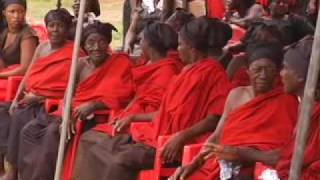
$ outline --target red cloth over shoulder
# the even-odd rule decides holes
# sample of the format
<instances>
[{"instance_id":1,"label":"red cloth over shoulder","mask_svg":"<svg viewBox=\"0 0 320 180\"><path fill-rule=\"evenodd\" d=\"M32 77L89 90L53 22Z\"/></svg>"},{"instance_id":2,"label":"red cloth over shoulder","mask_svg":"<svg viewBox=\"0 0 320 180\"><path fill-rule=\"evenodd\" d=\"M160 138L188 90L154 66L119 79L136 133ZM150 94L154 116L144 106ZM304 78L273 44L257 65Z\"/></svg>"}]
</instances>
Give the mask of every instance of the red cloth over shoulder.
<instances>
[{"instance_id":1,"label":"red cloth over shoulder","mask_svg":"<svg viewBox=\"0 0 320 180\"><path fill-rule=\"evenodd\" d=\"M26 90L32 92L37 95L43 96L49 98L57 99L61 99L64 97L64 93L69 79L70 70L72 59L73 46L74 46L73 42L67 42L63 47L47 56L41 57L33 64L26 80Z\"/></svg>"},{"instance_id":2,"label":"red cloth over shoulder","mask_svg":"<svg viewBox=\"0 0 320 180\"><path fill-rule=\"evenodd\" d=\"M284 94L282 88L277 88L271 92L259 96L247 103L232 111L226 120L220 139L220 143L224 145L241 146L251 147L260 150L268 150L276 148L287 143L291 136L296 123L298 108L298 102L295 97Z\"/></svg>"},{"instance_id":3,"label":"red cloth over shoulder","mask_svg":"<svg viewBox=\"0 0 320 180\"><path fill-rule=\"evenodd\" d=\"M320 104L318 101L315 105L311 119L311 123L310 126L308 139L306 149L305 147L304 157L301 176L299 179L304 180L319 180L320 178L320 122ZM280 178L284 180L288 179L292 156L295 142L295 138L296 134L294 134L291 140L287 146L283 149L282 156L276 168Z\"/></svg>"},{"instance_id":4,"label":"red cloth over shoulder","mask_svg":"<svg viewBox=\"0 0 320 180\"><path fill-rule=\"evenodd\" d=\"M240 147L249 147L264 151L279 148L288 142L292 136L296 122L298 109L298 102L295 97L284 94L282 88L276 88L276 89L268 93L259 96L232 111L227 118L220 139L220 143L224 145L228 145ZM212 180L219 177L219 166L216 160L211 159L194 175L202 176L204 175L208 178L203 178Z\"/></svg>"},{"instance_id":5,"label":"red cloth over shoulder","mask_svg":"<svg viewBox=\"0 0 320 180\"><path fill-rule=\"evenodd\" d=\"M73 101L73 107L76 107L81 104L87 102L95 100L103 102L108 108L114 110L118 110L126 106L132 97L134 90L134 84L131 71L132 65L130 61L128 56L125 54L116 53L118 54L112 54L110 58L100 67L95 70L88 78L78 84Z\"/></svg>"},{"instance_id":6,"label":"red cloth over shoulder","mask_svg":"<svg viewBox=\"0 0 320 180\"><path fill-rule=\"evenodd\" d=\"M230 84L223 68L219 63L219 62L213 59L205 59L190 65L187 65L177 77L172 81L167 90L161 103L159 116L154 119L154 122L152 132L141 132L137 131L131 132L135 141L142 142L155 148L157 137L161 135L171 135L192 126L210 114L217 115L221 115L223 110L226 98L230 89ZM197 139L202 142L204 137Z\"/></svg>"},{"instance_id":7,"label":"red cloth over shoulder","mask_svg":"<svg viewBox=\"0 0 320 180\"><path fill-rule=\"evenodd\" d=\"M75 96L73 100L73 107L76 107L83 103L94 101L100 101L104 103L108 108L113 109L120 109L125 107L132 97L134 90L134 84L131 71L132 65L129 58L126 54L112 54L110 58L100 67L95 70L88 78L81 82L79 84L76 90ZM62 179L66 180L70 180L72 174L73 166L76 155L78 145L81 135L83 127L83 123L78 123L76 133L67 151L64 166L63 172Z\"/></svg>"},{"instance_id":8,"label":"red cloth over shoulder","mask_svg":"<svg viewBox=\"0 0 320 180\"><path fill-rule=\"evenodd\" d=\"M118 112L113 111L113 115L110 119L110 121L114 121L134 114L147 113L154 112L158 110L162 99L163 94L166 90L168 85L174 76L178 74L183 67L180 60L173 58L168 57L152 64L148 64L141 66L136 67L132 69L133 76L136 86L136 92L135 96L128 106L124 109ZM104 132L112 136L111 128L106 124L100 124L95 127L95 130Z\"/></svg>"}]
</instances>

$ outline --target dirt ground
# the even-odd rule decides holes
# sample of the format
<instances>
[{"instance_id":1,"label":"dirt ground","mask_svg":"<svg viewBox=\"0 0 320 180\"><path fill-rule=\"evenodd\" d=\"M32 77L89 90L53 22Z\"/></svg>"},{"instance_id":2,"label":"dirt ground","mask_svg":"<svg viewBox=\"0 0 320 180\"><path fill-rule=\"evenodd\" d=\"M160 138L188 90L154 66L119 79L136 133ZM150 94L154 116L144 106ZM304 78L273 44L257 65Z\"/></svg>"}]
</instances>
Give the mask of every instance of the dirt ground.
<instances>
[{"instance_id":1,"label":"dirt ground","mask_svg":"<svg viewBox=\"0 0 320 180\"><path fill-rule=\"evenodd\" d=\"M112 45L111 43L112 48L117 48L121 46L122 42L122 11L123 1L125 0L100 0L101 10L101 14L99 18L100 20L105 22L109 22L115 26L118 30L118 32L113 33L113 40ZM29 0L28 3L27 21L31 24L39 24L43 23L43 19L45 15L50 9L54 9L56 6L56 0ZM62 7L67 8L72 14L71 7L73 0L62 0ZM89 1L91 0L86 0Z\"/></svg>"}]
</instances>

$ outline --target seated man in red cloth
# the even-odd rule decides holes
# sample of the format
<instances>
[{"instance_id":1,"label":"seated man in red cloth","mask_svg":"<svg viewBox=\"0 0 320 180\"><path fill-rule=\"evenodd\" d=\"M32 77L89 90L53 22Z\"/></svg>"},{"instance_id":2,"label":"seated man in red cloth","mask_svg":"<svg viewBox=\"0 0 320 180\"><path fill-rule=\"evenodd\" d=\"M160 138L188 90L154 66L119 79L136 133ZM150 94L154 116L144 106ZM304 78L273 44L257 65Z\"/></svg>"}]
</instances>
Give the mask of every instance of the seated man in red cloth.
<instances>
[{"instance_id":1,"label":"seated man in red cloth","mask_svg":"<svg viewBox=\"0 0 320 180\"><path fill-rule=\"evenodd\" d=\"M157 138L162 135L173 135L163 149L162 160L169 163L179 161L182 151L184 145L192 142L200 142L204 139L199 136L214 130L221 114L226 96L227 96L230 86L222 66L215 60L208 58L209 43L208 38L215 34L215 27L211 24L209 19L203 17L194 20L184 25L179 34L179 44L178 49L181 59L188 64L176 78L170 83L161 103L159 112L148 116L148 114L136 119L138 121L147 121L153 123L153 128L151 132L138 131L136 132L131 132L131 136L127 135L119 135L112 138L105 137L90 148L83 158L82 163L76 163L73 175L73 179L111 179L115 180L119 179L136 179L140 170L153 168ZM203 119L210 115L210 118Z\"/></svg>"},{"instance_id":2,"label":"seated man in red cloth","mask_svg":"<svg viewBox=\"0 0 320 180\"><path fill-rule=\"evenodd\" d=\"M190 164L178 169L171 179L176 180L185 179L190 176L188 179L215 179L219 178L223 180L235 178L246 179L252 179L253 175L253 166L256 160L244 158L241 154L245 153L250 154L251 150L262 150L266 151L283 146L289 140L292 135L295 124L298 105L297 100L292 96L285 95L281 88L273 88L275 78L279 72L282 58L282 51L281 46L274 44L256 44L249 52L249 61L250 63L248 72L251 80L251 86L240 87L231 91L228 97L223 115L216 130L207 141L202 151Z\"/></svg>"},{"instance_id":3,"label":"seated man in red cloth","mask_svg":"<svg viewBox=\"0 0 320 180\"><path fill-rule=\"evenodd\" d=\"M97 125L94 129L83 134L79 146L79 150L75 151L77 154L77 161L81 161L82 154L87 152L88 149L95 143L99 141L99 137L106 134L110 137L113 133L113 127L109 124L115 124L115 129L117 129L117 133L126 132L131 120L132 120L134 114L149 113L158 111L163 95L171 79L180 72L182 68L182 64L179 58L175 57L172 57L170 51L177 48L178 44L178 34L168 25L160 23L153 23L146 26L142 34L141 45L144 57L149 60L146 64L133 68L132 72L136 87L136 93L134 97L127 107L118 112L113 111L113 116L108 123L101 124ZM73 166L72 162L71 162L69 171L64 173L64 179L70 179L71 177ZM143 131L150 130L146 127Z\"/></svg>"},{"instance_id":4,"label":"seated man in red cloth","mask_svg":"<svg viewBox=\"0 0 320 180\"><path fill-rule=\"evenodd\" d=\"M249 45L253 43L262 42L277 42L282 43L282 37L281 33L277 28L277 27L273 25L269 25L263 22L256 22L251 24L251 25L247 31L244 38L241 43L241 49L243 49ZM231 62L229 64L227 70L228 75L231 80L232 87L235 88L241 86L246 86L250 85L250 80L247 72L248 66L248 58L246 52L244 51L245 52L241 52L237 55L235 55ZM275 83L280 84L280 75L278 79Z\"/></svg>"},{"instance_id":5,"label":"seated man in red cloth","mask_svg":"<svg viewBox=\"0 0 320 180\"><path fill-rule=\"evenodd\" d=\"M285 55L284 60L284 66L281 74L285 89L286 93L293 94L298 96L300 100L303 96L304 90L311 52L312 48L313 38L307 37L307 38L289 48ZM320 125L319 119L320 115L319 92L319 86L320 84L318 79L315 96L315 103L310 123L310 127L306 146L303 160L301 177L298 179L305 180L315 180L320 179L320 156L319 152L320 148L319 144L320 138ZM294 133L291 138L288 144L281 149L281 155L277 154L269 155L269 159L279 160L275 166L275 163L270 164L264 163L266 165L272 166L276 169L267 169L257 176L263 178L267 178L267 175L271 173L282 180L288 180L289 173L294 147L296 137L296 133ZM258 153L263 155L266 153L260 152Z\"/></svg>"},{"instance_id":6,"label":"seated man in red cloth","mask_svg":"<svg viewBox=\"0 0 320 180\"><path fill-rule=\"evenodd\" d=\"M110 23L101 23L97 21L87 26L84 31L82 45L88 56L79 59L76 76L77 82L77 87L74 95L72 107L73 107L73 116L71 121L73 125L78 119L83 121L78 122L75 136L73 140L73 144L77 143L81 133L101 120L105 120L107 118L96 113L96 111L103 110L118 110L126 106L133 94L134 86L132 79L131 69L132 65L127 55L123 54L109 54L105 51L112 39L112 31L114 28ZM21 133L20 147L24 147L19 150L19 174L22 179L36 180L43 179L49 180L54 178L54 173L59 143L59 129L61 120L60 116L50 115L46 113L42 113L26 125L23 129ZM71 125L71 128L75 127Z\"/></svg>"},{"instance_id":7,"label":"seated man in red cloth","mask_svg":"<svg viewBox=\"0 0 320 180\"><path fill-rule=\"evenodd\" d=\"M21 129L32 119L37 116L40 110L43 109L43 101L48 98L61 99L63 98L69 75L69 71L70 67L73 48L73 43L66 40L66 36L65 35L71 21L71 16L66 9L50 10L45 17L45 21L49 37L49 41L39 45L35 53L34 57L25 77L18 90L16 97L11 105L9 117L8 109L1 105L0 117L1 129L1 146L6 154L6 156L10 169L3 178L12 180L17 178L17 169L19 145L20 133ZM7 132L9 128L11 132Z\"/></svg>"}]
</instances>

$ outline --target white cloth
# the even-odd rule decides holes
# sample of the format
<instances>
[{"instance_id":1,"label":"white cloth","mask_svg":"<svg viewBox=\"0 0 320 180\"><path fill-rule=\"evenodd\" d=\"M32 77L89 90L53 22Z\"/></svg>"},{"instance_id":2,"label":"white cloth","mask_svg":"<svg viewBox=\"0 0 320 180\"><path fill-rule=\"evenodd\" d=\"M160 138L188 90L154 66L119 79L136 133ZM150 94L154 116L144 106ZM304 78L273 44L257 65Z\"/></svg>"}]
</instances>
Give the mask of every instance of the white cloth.
<instances>
[{"instance_id":1,"label":"white cloth","mask_svg":"<svg viewBox=\"0 0 320 180\"><path fill-rule=\"evenodd\" d=\"M154 12L155 11L155 7L154 0L143 0L142 2L143 4L143 8L144 6L147 10L147 11L149 14Z\"/></svg>"},{"instance_id":2,"label":"white cloth","mask_svg":"<svg viewBox=\"0 0 320 180\"><path fill-rule=\"evenodd\" d=\"M258 178L260 180L280 180L280 178L279 178L276 170L271 169L267 169L265 170L264 170Z\"/></svg>"},{"instance_id":3,"label":"white cloth","mask_svg":"<svg viewBox=\"0 0 320 180\"><path fill-rule=\"evenodd\" d=\"M228 180L232 178L233 177L237 177L239 175L241 166L240 165L236 165L233 163L229 161L221 160L219 160L220 172L220 179L223 180Z\"/></svg>"}]
</instances>

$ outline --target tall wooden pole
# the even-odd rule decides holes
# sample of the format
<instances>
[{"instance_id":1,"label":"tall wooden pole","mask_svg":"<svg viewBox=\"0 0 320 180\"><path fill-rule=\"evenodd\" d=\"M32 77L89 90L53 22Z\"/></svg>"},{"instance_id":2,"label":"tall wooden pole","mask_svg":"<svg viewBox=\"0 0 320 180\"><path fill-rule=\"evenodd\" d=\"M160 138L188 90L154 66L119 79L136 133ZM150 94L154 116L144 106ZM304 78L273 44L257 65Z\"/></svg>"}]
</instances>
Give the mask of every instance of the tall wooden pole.
<instances>
[{"instance_id":1,"label":"tall wooden pole","mask_svg":"<svg viewBox=\"0 0 320 180\"><path fill-rule=\"evenodd\" d=\"M80 9L78 18L77 23L75 40L73 53L72 56L72 62L70 74L68 83L68 87L66 92L65 99L63 115L62 120L62 126L60 138L59 148L56 166L55 176L54 180L60 180L61 176L61 172L63 164L64 155L66 142L66 139L68 127L68 121L70 121L71 116L70 111L71 113L71 108L72 98L75 87L77 60L79 56L80 48L80 43L83 25L83 21L84 17L86 0L81 0L80 3Z\"/></svg>"},{"instance_id":2,"label":"tall wooden pole","mask_svg":"<svg viewBox=\"0 0 320 180\"><path fill-rule=\"evenodd\" d=\"M57 6L56 4L58 10L59 9L60 9L62 5L61 0L57 0Z\"/></svg>"},{"instance_id":3,"label":"tall wooden pole","mask_svg":"<svg viewBox=\"0 0 320 180\"><path fill-rule=\"evenodd\" d=\"M297 127L297 133L293 156L290 171L289 180L300 180L301 172L301 168L303 164L304 152L308 136L308 132L310 123L311 113L313 109L314 101L314 97L315 89L317 84L320 66L320 12L318 16L315 34L314 35L314 39L311 57L304 93L302 101L301 110L299 116Z\"/></svg>"}]
</instances>

